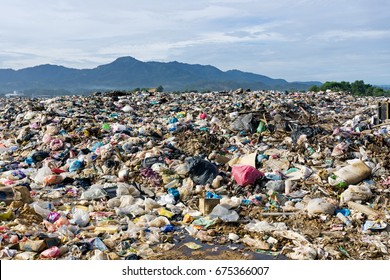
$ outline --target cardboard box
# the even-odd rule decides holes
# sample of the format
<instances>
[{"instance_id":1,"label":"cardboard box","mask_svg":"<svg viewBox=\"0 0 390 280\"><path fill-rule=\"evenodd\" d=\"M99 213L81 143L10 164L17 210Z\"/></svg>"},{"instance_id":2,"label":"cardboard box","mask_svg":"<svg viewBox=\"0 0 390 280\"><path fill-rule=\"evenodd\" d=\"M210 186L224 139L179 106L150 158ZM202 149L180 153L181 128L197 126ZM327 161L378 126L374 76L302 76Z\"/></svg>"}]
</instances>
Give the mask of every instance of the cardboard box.
<instances>
[{"instance_id":1,"label":"cardboard box","mask_svg":"<svg viewBox=\"0 0 390 280\"><path fill-rule=\"evenodd\" d=\"M213 208L220 203L220 199L210 198L200 198L199 201L199 210L205 215L207 215L212 212Z\"/></svg>"}]
</instances>

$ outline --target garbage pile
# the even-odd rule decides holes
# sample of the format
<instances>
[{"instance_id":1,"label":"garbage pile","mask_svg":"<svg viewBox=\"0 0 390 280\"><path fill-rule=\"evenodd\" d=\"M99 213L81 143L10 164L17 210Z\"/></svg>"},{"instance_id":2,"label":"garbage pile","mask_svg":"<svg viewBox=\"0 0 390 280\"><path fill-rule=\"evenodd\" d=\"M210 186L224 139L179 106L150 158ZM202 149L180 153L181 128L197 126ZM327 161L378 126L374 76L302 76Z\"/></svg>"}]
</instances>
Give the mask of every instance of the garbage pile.
<instances>
[{"instance_id":1,"label":"garbage pile","mask_svg":"<svg viewBox=\"0 0 390 280\"><path fill-rule=\"evenodd\" d=\"M85 96L64 96L48 99L0 98L0 259L91 259L98 260L178 258L178 253L184 247L191 251L200 251L206 246L213 248L224 246L224 252L237 250L239 258L245 258L246 251L295 259L389 259L389 201L390 123L376 119L378 98L353 96L340 92L290 93L271 91L238 91L231 92L187 93L137 93L115 92Z\"/></svg>"}]
</instances>

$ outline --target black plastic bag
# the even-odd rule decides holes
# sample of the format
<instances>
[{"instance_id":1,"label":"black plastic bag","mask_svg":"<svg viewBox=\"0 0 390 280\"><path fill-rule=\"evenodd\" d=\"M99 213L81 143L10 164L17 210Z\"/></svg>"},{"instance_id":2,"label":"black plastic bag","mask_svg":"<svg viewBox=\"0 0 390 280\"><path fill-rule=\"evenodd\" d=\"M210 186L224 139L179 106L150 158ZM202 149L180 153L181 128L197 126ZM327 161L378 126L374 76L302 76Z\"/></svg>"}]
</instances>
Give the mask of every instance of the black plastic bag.
<instances>
[{"instance_id":1,"label":"black plastic bag","mask_svg":"<svg viewBox=\"0 0 390 280\"><path fill-rule=\"evenodd\" d=\"M145 168L151 168L152 165L156 163L163 163L164 161L162 157L148 157L143 160L142 165Z\"/></svg>"},{"instance_id":2,"label":"black plastic bag","mask_svg":"<svg viewBox=\"0 0 390 280\"><path fill-rule=\"evenodd\" d=\"M213 164L210 162L206 160L204 160L198 157L187 159L186 162L189 168L189 174L194 183L198 185L202 185L211 184L212 182L218 174L219 172L218 168Z\"/></svg>"}]
</instances>

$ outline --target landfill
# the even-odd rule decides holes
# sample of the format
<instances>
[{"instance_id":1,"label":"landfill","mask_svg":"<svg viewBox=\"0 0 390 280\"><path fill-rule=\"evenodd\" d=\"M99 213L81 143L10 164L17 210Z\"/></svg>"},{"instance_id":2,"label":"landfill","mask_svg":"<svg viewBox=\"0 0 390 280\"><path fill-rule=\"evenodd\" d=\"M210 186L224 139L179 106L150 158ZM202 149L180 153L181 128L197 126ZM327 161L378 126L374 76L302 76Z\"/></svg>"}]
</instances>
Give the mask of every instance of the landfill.
<instances>
[{"instance_id":1,"label":"landfill","mask_svg":"<svg viewBox=\"0 0 390 280\"><path fill-rule=\"evenodd\" d=\"M390 206L389 202L390 184L390 123L378 117L378 102L387 102L386 98L354 96L341 92L306 92L246 91L241 90L200 93L138 92L114 91L83 96L62 96L51 98L0 98L0 259L21 260L54 260L225 259L363 260L388 260L390 244L389 232Z\"/></svg>"}]
</instances>

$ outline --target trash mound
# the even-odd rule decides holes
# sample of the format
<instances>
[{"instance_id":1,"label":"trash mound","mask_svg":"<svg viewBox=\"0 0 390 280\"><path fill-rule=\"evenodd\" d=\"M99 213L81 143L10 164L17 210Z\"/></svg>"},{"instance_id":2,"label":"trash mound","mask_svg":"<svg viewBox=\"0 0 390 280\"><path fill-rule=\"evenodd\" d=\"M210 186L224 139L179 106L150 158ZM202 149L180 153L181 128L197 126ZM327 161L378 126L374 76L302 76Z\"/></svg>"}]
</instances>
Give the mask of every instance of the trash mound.
<instances>
[{"instance_id":1,"label":"trash mound","mask_svg":"<svg viewBox=\"0 0 390 280\"><path fill-rule=\"evenodd\" d=\"M376 97L354 97L342 92L290 93L236 90L228 92L190 93L156 93L115 91L84 96L64 96L46 99L13 98L0 100L0 259L130 260L145 259L358 259L370 260L389 259L390 179L389 169L390 123L378 115L378 105L386 101Z\"/></svg>"}]
</instances>

